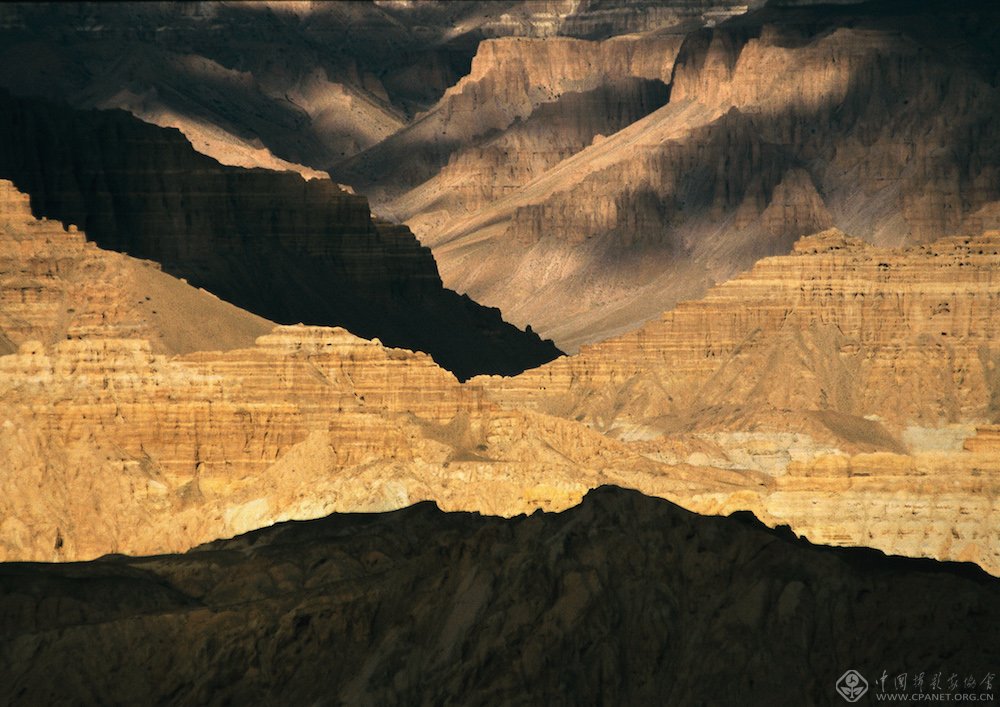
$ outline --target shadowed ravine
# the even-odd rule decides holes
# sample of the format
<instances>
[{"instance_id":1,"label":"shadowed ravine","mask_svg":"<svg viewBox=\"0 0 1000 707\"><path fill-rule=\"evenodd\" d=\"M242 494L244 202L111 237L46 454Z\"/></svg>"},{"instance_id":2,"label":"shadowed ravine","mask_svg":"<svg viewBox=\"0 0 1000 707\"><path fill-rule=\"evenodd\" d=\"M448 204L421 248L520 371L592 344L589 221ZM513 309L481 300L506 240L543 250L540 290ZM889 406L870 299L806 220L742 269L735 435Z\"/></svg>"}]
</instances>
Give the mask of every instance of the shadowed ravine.
<instances>
[{"instance_id":1,"label":"shadowed ravine","mask_svg":"<svg viewBox=\"0 0 1000 707\"><path fill-rule=\"evenodd\" d=\"M244 309L277 322L343 326L359 336L380 339L385 344L430 353L438 363L462 378L481 373L514 374L552 359L560 353L552 344L503 322L499 313L443 288L432 256L406 228L372 220L365 198L346 193L327 180L305 181L297 175L227 167L195 152L179 132L144 124L121 111L77 111L46 102L0 94L0 177L9 178L31 197L34 214L77 225L102 247L161 262L164 271L187 280Z\"/></svg>"}]
</instances>

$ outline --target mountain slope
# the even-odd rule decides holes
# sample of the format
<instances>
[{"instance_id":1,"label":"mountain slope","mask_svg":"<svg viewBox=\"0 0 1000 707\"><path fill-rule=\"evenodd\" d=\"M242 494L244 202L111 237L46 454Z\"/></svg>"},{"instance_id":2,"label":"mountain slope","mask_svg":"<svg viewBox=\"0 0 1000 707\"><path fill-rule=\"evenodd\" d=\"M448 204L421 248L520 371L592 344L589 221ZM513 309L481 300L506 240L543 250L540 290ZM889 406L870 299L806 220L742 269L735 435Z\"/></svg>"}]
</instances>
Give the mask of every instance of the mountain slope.
<instances>
[{"instance_id":1,"label":"mountain slope","mask_svg":"<svg viewBox=\"0 0 1000 707\"><path fill-rule=\"evenodd\" d=\"M304 181L299 175L225 167L195 152L178 132L147 125L120 111L75 111L49 103L0 95L0 174L31 195L34 213L81 227L100 246L159 262L167 273L181 277L242 308L281 323L303 322L343 326L359 335L380 338L387 344L426 351L461 378L484 371L512 374L559 355L552 344L504 323L499 314L443 288L432 256L405 228L372 221L365 198L345 193L327 180Z\"/></svg>"},{"instance_id":2,"label":"mountain slope","mask_svg":"<svg viewBox=\"0 0 1000 707\"><path fill-rule=\"evenodd\" d=\"M468 514L444 514L428 503L385 515L342 516L285 525L208 545L184 555L137 558L114 557L73 565L0 565L1 696L13 702L90 701L156 704L365 702L384 704L571 702L706 704L836 704L835 682L850 667L866 675L873 693L881 672L959 670L979 684L1000 659L1000 587L972 567L893 558L869 550L821 548L765 528L750 517L706 518L632 492L606 487L588 494L581 505L558 515L536 514L507 520Z\"/></svg>"},{"instance_id":3,"label":"mountain slope","mask_svg":"<svg viewBox=\"0 0 1000 707\"><path fill-rule=\"evenodd\" d=\"M68 339L114 338L141 338L147 340L155 353L180 354L201 350L226 349L252 345L256 337L268 333L274 324L164 274L156 264L96 248L74 227L68 232L57 222L36 221L31 214L28 197L17 191L10 182L0 179L0 354L9 354L31 341L43 347Z\"/></svg>"},{"instance_id":4,"label":"mountain slope","mask_svg":"<svg viewBox=\"0 0 1000 707\"><path fill-rule=\"evenodd\" d=\"M941 3L876 2L839 7L769 8L687 36L674 64L669 105L560 163L524 186L470 215L459 215L420 237L434 249L446 284L502 309L514 322L529 322L568 350L620 333L745 268L761 257L788 251L796 237L834 225L881 245L917 244L939 236L988 227L995 222L1000 144L993 117L1000 102L997 77L998 57L992 35L998 9L980 5L943 8Z\"/></svg>"}]
</instances>

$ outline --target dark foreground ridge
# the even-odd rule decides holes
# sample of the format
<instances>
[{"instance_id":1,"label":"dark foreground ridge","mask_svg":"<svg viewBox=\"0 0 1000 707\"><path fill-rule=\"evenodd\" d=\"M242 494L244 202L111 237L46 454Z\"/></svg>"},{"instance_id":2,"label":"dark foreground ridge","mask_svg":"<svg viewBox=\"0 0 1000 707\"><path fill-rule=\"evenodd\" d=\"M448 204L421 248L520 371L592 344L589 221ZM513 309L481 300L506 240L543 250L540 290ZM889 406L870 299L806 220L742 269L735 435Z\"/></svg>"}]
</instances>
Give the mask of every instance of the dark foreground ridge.
<instances>
[{"instance_id":1,"label":"dark foreground ridge","mask_svg":"<svg viewBox=\"0 0 1000 707\"><path fill-rule=\"evenodd\" d=\"M0 564L0 702L15 704L98 703L105 704L571 704L774 705L845 704L834 691L834 682L851 667L869 678L902 671L987 676L1000 659L1000 582L969 565L889 558L875 551L818 547L744 517L703 517L632 491L604 486L568 512L507 519L441 511L429 502L382 515L335 515L321 520L287 523L195 549L184 555L139 558L109 557L85 564Z\"/></svg>"},{"instance_id":2,"label":"dark foreground ridge","mask_svg":"<svg viewBox=\"0 0 1000 707\"><path fill-rule=\"evenodd\" d=\"M0 174L30 196L35 217L47 217L80 227L100 246L161 263L164 270L243 308L282 324L339 325L364 338L379 338L385 345L423 351L462 379L483 373L512 375L554 359L560 353L552 343L504 322L499 312L443 287L433 256L407 228L373 220L366 198L348 193L326 180L306 181L296 174L227 167L194 151L179 131L145 124L123 111L81 111L36 99L18 98L0 90Z\"/></svg>"}]
</instances>

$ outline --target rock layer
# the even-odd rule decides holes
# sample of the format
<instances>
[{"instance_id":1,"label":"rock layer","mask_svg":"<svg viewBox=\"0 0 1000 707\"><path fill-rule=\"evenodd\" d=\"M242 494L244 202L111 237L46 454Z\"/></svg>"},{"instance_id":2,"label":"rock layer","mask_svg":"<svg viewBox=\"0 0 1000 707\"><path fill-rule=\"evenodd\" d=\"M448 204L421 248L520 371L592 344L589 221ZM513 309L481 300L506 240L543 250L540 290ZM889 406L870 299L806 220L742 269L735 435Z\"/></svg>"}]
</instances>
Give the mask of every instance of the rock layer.
<instances>
[{"instance_id":1,"label":"rock layer","mask_svg":"<svg viewBox=\"0 0 1000 707\"><path fill-rule=\"evenodd\" d=\"M60 341L99 338L146 339L156 353L187 353L198 350L235 348L252 344L255 338L271 330L273 324L165 275L157 264L98 249L73 225L67 231L58 222L33 219L28 197L16 190L9 181L0 180L0 353L10 353L31 341L43 347Z\"/></svg>"},{"instance_id":2,"label":"rock layer","mask_svg":"<svg viewBox=\"0 0 1000 707\"><path fill-rule=\"evenodd\" d=\"M336 511L388 510L429 498L445 507L511 515L539 508L566 509L593 486L609 482L630 486L709 514L751 508L770 524L787 523L806 536L837 544L869 544L889 551L975 561L991 572L1000 573L997 492L1000 470L987 425L974 437L976 420L996 419L996 234L940 242L904 251L873 248L834 231L799 241L795 256L767 259L745 276L665 315L662 322L514 379L479 378L462 386L427 357L322 327L280 327L243 349L164 356L171 348L135 338L158 330L133 317L130 297L118 308L115 288L90 287L73 294L80 317L109 303L110 317L85 328L46 324L64 303L60 282L13 290L16 318L31 327L4 334L16 353L0 357L0 468L4 469L0 549L5 559L86 559L106 553L179 551L210 539L293 518L312 518ZM43 223L18 227L68 244L81 237ZM13 237L41 254L33 278L56 267L34 239ZM95 262L129 262L122 256L83 247ZM24 200L8 190L8 199L26 220Z\"/></svg>"},{"instance_id":3,"label":"rock layer","mask_svg":"<svg viewBox=\"0 0 1000 707\"><path fill-rule=\"evenodd\" d=\"M536 508L565 508L602 481L633 479L660 494L688 495L697 489L730 493L760 484L748 475L721 470L696 471L683 465L669 468L578 424L525 412L505 410L485 400L482 389L461 385L424 355L385 347L335 329L284 326L258 339L254 348L224 352L201 352L173 359L153 354L145 340L100 339L62 342L47 350L35 343L23 344L17 354L0 357L0 458L3 462L5 495L0 504L0 551L5 559L75 559L122 551L143 553L184 550L197 543L291 518L312 518L332 511L386 510L431 497L450 508L509 514Z\"/></svg>"},{"instance_id":4,"label":"rock layer","mask_svg":"<svg viewBox=\"0 0 1000 707\"><path fill-rule=\"evenodd\" d=\"M71 7L12 4L0 9L0 84L15 93L70 102L76 108L121 108L148 122L180 129L198 149L225 164L295 170L310 176L387 138L433 104L467 72L478 45L484 38L565 36L598 39L630 33L700 26L746 10L745 4L697 2L666 6L648 0L624 3L518 0L449 0L445 2L258 3L220 2L193 7L136 3Z\"/></svg>"},{"instance_id":5,"label":"rock layer","mask_svg":"<svg viewBox=\"0 0 1000 707\"><path fill-rule=\"evenodd\" d=\"M1000 232L951 238L902 250L873 247L833 230L797 241L794 255L764 259L745 275L710 291L704 299L683 303L642 328L510 380L478 380L500 404L581 421L658 461L760 471L775 478L764 494L703 495L680 502L706 512L746 507L822 542L868 543L902 553L919 546L931 556L974 559L995 570L998 566L997 493L1000 474L991 427L981 423L998 420L1000 289Z\"/></svg>"}]
</instances>

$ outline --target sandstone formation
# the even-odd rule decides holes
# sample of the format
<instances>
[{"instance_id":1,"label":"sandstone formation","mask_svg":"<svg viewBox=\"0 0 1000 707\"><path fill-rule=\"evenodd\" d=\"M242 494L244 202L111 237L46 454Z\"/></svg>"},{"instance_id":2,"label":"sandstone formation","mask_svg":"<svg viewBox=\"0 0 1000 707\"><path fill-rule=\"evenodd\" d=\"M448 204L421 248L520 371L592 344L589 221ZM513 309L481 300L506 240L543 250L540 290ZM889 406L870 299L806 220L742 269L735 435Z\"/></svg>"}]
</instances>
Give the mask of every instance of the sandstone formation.
<instances>
[{"instance_id":1,"label":"sandstone formation","mask_svg":"<svg viewBox=\"0 0 1000 707\"><path fill-rule=\"evenodd\" d=\"M686 36L672 69L670 102L652 114L567 159L525 185L470 214L458 213L420 236L435 251L446 284L503 310L514 323L529 323L566 350L625 331L742 270L761 257L788 251L797 237L834 225L881 246L920 243L945 235L992 227L999 182L1000 142L992 118L1000 104L995 78L999 58L988 32L968 28L994 26L997 9L983 6L941 9L947 20L937 24L929 3L874 3L846 7L768 8ZM424 227L420 215L407 217Z\"/></svg>"},{"instance_id":2,"label":"sandstone formation","mask_svg":"<svg viewBox=\"0 0 1000 707\"><path fill-rule=\"evenodd\" d=\"M1000 564L1000 59L995 38L1000 9L932 1L718 3L710 0L503 0L499 1L0 6L0 88L0 156L0 702L15 704L377 703L841 704L833 686L848 667L861 670L878 698L888 676L961 672L966 691L994 692ZM578 354L565 358L528 323Z\"/></svg>"},{"instance_id":3,"label":"sandstone formation","mask_svg":"<svg viewBox=\"0 0 1000 707\"><path fill-rule=\"evenodd\" d=\"M892 552L976 562L1000 574L997 492L1000 463L987 421L996 419L997 234L943 241L903 251L876 249L834 231L799 241L794 256L765 259L751 272L635 333L510 379L481 377L463 386L428 358L322 327L280 327L240 349L165 356L172 348L141 339L156 327L133 325L129 307L108 306L112 316L88 327L47 328L58 286L12 288L12 320L32 323L28 329L4 331L11 354L0 357L0 456L5 494L0 504L0 550L4 559L87 559L109 552L164 553L283 520L312 518L336 511L388 510L429 498L448 508L506 515L571 506L601 482L626 485L709 514L750 508L769 524L789 523L798 534L833 544L870 545ZM104 290L90 289L79 313L116 300ZM23 197L6 199L27 219ZM125 258L86 247L99 258ZM19 227L45 234L48 224ZM57 226L52 237L73 240Z\"/></svg>"},{"instance_id":4,"label":"sandstone formation","mask_svg":"<svg viewBox=\"0 0 1000 707\"><path fill-rule=\"evenodd\" d=\"M232 164L296 170L310 177L325 169L372 199L377 213L408 223L435 252L446 285L503 311L510 321L552 338L566 351L628 330L745 269L760 257L786 252L798 236L834 225L879 245L910 244L997 227L999 142L992 118L998 108L996 43L988 30L1000 19L989 5L877 0L868 3L652 2L642 0L511 2L248 3L64 8L17 7L0 11L0 82L18 93L41 94L84 107L121 107L148 121L181 128L198 149ZM661 101L652 85L636 90L636 79L670 84L671 103L633 124Z\"/></svg>"},{"instance_id":5,"label":"sandstone formation","mask_svg":"<svg viewBox=\"0 0 1000 707\"><path fill-rule=\"evenodd\" d=\"M179 133L144 124L120 111L73 111L43 102L0 95L0 174L31 195L34 214L78 225L100 246L160 262L164 270L245 309L277 322L340 325L362 336L379 337L387 344L426 351L461 378L480 372L511 374L556 357L554 345L506 324L498 313L442 287L432 255L405 228L372 220L365 198L344 192L327 180L304 181L299 175L225 167L195 152Z\"/></svg>"},{"instance_id":6,"label":"sandstone formation","mask_svg":"<svg viewBox=\"0 0 1000 707\"><path fill-rule=\"evenodd\" d=\"M87 702L136 704L313 703L431 704L457 702L468 705L533 702L585 704L838 704L835 683L850 665L866 677L872 694L892 693L896 675L926 673L924 692L947 691L930 685L933 674L960 674L959 692L994 693L1000 634L1000 585L974 568L884 556L871 550L821 548L765 528L750 517L706 518L633 492L607 487L589 493L579 506L560 514L536 514L507 520L462 513L444 514L430 503L383 515L339 515L305 523L291 523L207 545L183 555L136 558L112 557L86 564L0 565L0 699L12 704Z\"/></svg>"},{"instance_id":7,"label":"sandstone formation","mask_svg":"<svg viewBox=\"0 0 1000 707\"><path fill-rule=\"evenodd\" d=\"M445 507L509 515L537 508L563 508L578 501L587 489L608 481L638 483L660 495L683 497L696 492L734 493L761 485L753 474L663 465L579 424L528 412L508 411L486 401L480 388L461 385L424 355L384 347L338 329L284 327L259 338L254 348L170 358L153 354L147 342L130 338L63 341L48 349L33 341L22 345L17 354L0 357L0 447L5 493L0 502L0 555L5 559L83 559L111 552L145 553L184 550L198 543L291 518L313 518L334 511L389 510L423 499L436 499Z\"/></svg>"},{"instance_id":8,"label":"sandstone formation","mask_svg":"<svg viewBox=\"0 0 1000 707\"><path fill-rule=\"evenodd\" d=\"M1000 420L1000 280L1000 232L942 240L901 250L874 247L832 230L796 242L795 255L763 259L750 272L710 291L702 300L683 303L637 331L597 345L510 380L479 380L502 405L578 420L658 461L764 472L774 478L762 497L742 493L733 498L708 494L679 502L705 512L748 507L817 541L872 545L905 553L919 547L930 556L973 559L990 568L1000 567L997 493L1000 471L993 428L982 423Z\"/></svg>"},{"instance_id":9,"label":"sandstone formation","mask_svg":"<svg viewBox=\"0 0 1000 707\"><path fill-rule=\"evenodd\" d=\"M99 249L73 225L66 229L56 221L34 220L27 196L17 191L9 181L0 180L0 354L9 354L31 341L44 347L61 341L98 338L145 339L156 353L173 354L208 349L226 349L252 345L256 337L269 332L273 324L164 274L158 264Z\"/></svg>"},{"instance_id":10,"label":"sandstone formation","mask_svg":"<svg viewBox=\"0 0 1000 707\"><path fill-rule=\"evenodd\" d=\"M404 113L392 104L374 72L358 67L356 58L337 56L343 49L342 36L327 37L321 26L304 27L252 4L214 3L190 7L131 3L120 6L85 5L72 8L42 8L24 4L5 8L0 16L3 53L0 83L15 93L66 101L79 108L122 108L149 122L180 129L198 149L226 164L291 169L310 174L385 137L403 126ZM379 15L376 6L356 4L345 14ZM369 35L387 31L384 23L367 22ZM350 32L348 25L335 34Z\"/></svg>"}]
</instances>

